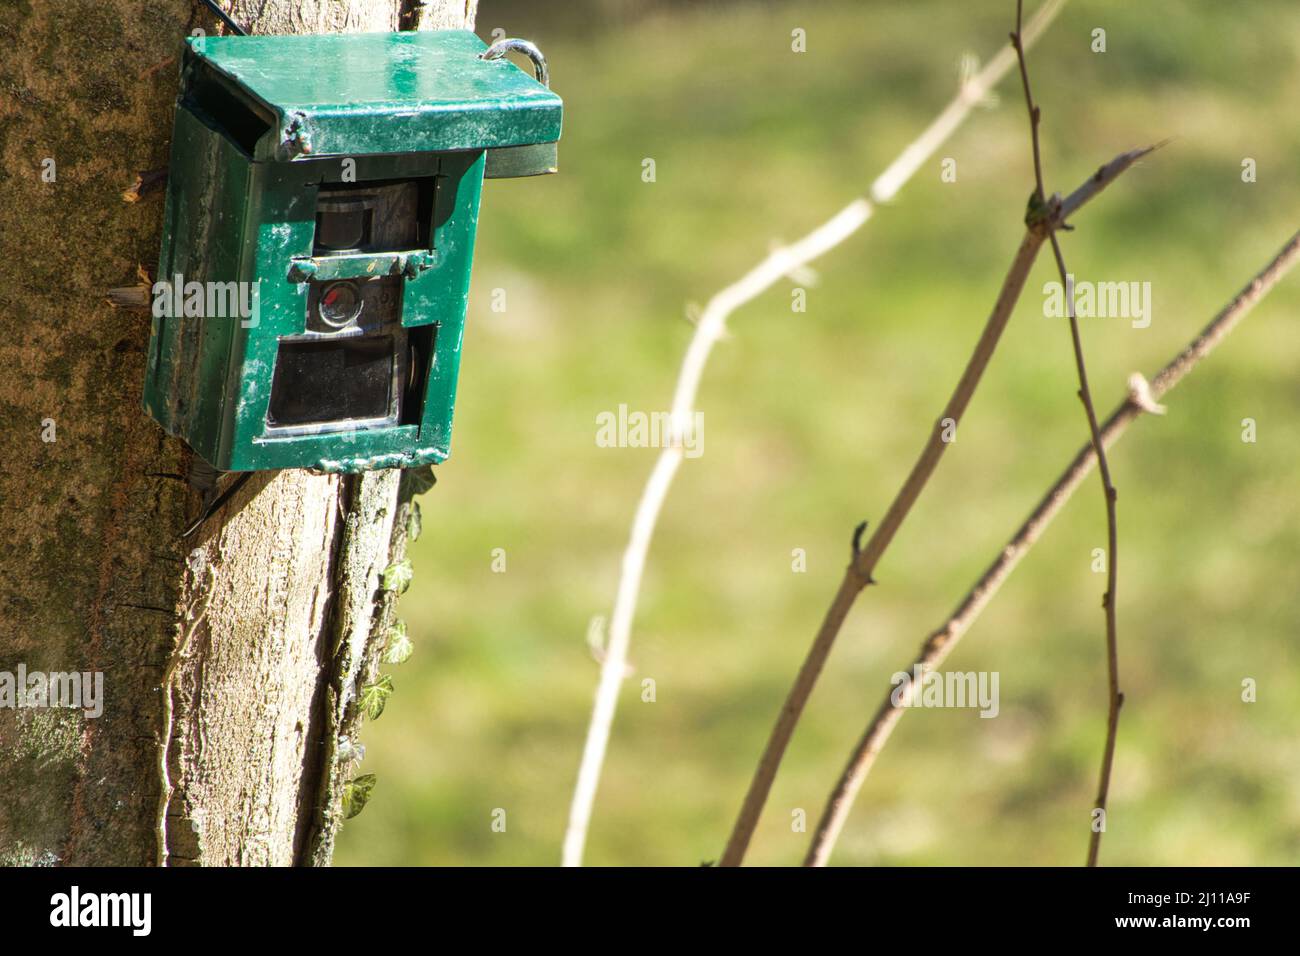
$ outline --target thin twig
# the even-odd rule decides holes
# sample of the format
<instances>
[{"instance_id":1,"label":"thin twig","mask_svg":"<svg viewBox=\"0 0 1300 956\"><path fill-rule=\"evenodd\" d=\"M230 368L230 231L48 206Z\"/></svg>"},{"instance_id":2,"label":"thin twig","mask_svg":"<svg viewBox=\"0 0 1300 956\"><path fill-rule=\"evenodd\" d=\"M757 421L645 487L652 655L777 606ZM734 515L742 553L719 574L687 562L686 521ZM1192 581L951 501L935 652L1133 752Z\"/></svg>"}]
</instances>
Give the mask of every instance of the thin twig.
<instances>
[{"instance_id":1,"label":"thin twig","mask_svg":"<svg viewBox=\"0 0 1300 956\"><path fill-rule=\"evenodd\" d=\"M947 447L944 437L948 427L957 428L1015 305L1037 253L1052 228L1059 228L1067 217L1100 192L1131 165L1157 147L1148 147L1126 152L1103 166L1072 194L1030 224L978 342L947 405L931 429L922 452L867 544L854 555L774 726L723 855L721 865L741 864L788 743L843 623L859 592L874 581L873 571L919 497Z\"/></svg>"},{"instance_id":2,"label":"thin twig","mask_svg":"<svg viewBox=\"0 0 1300 956\"><path fill-rule=\"evenodd\" d=\"M713 295L701 316L683 362L675 389L671 417L674 439L662 450L641 495L624 555L608 639L563 846L562 865L581 865L592 809L626 665L632 622L651 538L664 502L683 457L682 441L688 435L700 380L714 345L724 336L730 315L780 281L843 242L870 218L876 205L888 202L1016 63L1010 49L1003 48L978 74L964 81L957 95L921 135L907 147L873 183L867 196L856 199L825 223L791 246L776 249L741 279ZM1025 43L1030 46L1054 18L1065 0L1046 0L1025 29Z\"/></svg>"},{"instance_id":3,"label":"thin twig","mask_svg":"<svg viewBox=\"0 0 1300 956\"><path fill-rule=\"evenodd\" d=\"M903 671L910 674L937 669L968 630L1098 461L1092 440L1085 444L942 625L930 633L912 663ZM1149 382L1134 375L1129 395L1110 413L1100 431L1104 447L1111 447L1143 412L1154 408L1154 402L1173 389L1190 370L1207 357L1266 294L1300 259L1300 231L1295 234L1271 261L1218 314L1187 347L1173 359ZM912 701L916 687L909 681L895 703L892 684L856 747L826 805L813 837L804 865L825 866L860 789L898 721Z\"/></svg>"},{"instance_id":4,"label":"thin twig","mask_svg":"<svg viewBox=\"0 0 1300 956\"><path fill-rule=\"evenodd\" d=\"M1055 228L1049 224L1048 233L1067 305L1067 311L1079 388L1077 393L1084 408L1103 490L1107 524L1107 587L1103 597L1108 683L1108 706L1107 729L1094 812L1100 812L1101 816L1092 820L1087 866L1096 866L1102 834L1105 828L1105 816L1117 737L1118 723L1123 696L1119 689L1117 615L1118 554L1117 495L1101 435L1089 384L1071 282ZM1016 29L1011 37L1017 56L1027 110L1029 115L1034 163L1037 201L1041 205L1047 203L1042 170L1039 127L1042 115L1032 96L1025 52L1021 40L1022 0L1017 0Z\"/></svg>"}]
</instances>

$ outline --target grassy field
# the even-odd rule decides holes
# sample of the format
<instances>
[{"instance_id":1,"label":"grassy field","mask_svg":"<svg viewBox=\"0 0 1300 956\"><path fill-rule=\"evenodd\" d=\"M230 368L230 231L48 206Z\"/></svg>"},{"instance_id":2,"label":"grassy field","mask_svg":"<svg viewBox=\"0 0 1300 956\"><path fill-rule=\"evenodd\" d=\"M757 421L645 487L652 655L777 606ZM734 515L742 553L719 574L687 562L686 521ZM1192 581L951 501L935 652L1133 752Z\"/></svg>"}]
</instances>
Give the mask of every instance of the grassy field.
<instances>
[{"instance_id":1,"label":"grassy field","mask_svg":"<svg viewBox=\"0 0 1300 956\"><path fill-rule=\"evenodd\" d=\"M547 53L567 110L559 176L486 184L451 458L424 504L414 584L401 603L417 652L392 672L396 691L381 719L366 729L364 771L379 775L371 805L341 833L338 864L556 864L598 671L584 641L591 618L609 613L628 527L654 451L596 447L596 415L617 408L664 410L691 330L684 313L762 258L773 240L797 238L862 191L953 95L963 51L990 58L1009 32L1014 3L720 3L623 14L624 5L481 4L479 28L534 38ZM685 463L656 534L632 640L636 677L625 685L590 836L589 863L694 865L718 857L772 721L843 570L854 524L881 516L962 367L1018 243L1032 175L1024 105L1010 78L887 208L820 263L805 313L793 313L788 283L737 314L704 379L705 454ZM1112 864L1292 864L1300 859L1300 586L1300 498L1297 483L1300 276L1292 276L1168 400L1168 415L1138 422L1111 455L1119 495L1121 671L1126 695L1103 861ZM1300 226L1300 8L1293 3L1072 2L1031 55L1049 189L1067 192L1118 151L1170 137L1172 141L1080 214L1063 247L1079 279L1151 282L1153 322L1142 330L1119 318L1082 322L1097 404L1109 411L1131 372L1158 370ZM907 714L863 790L834 858L840 864L1081 864L1106 713L1102 588L1091 553L1106 542L1101 489L1091 478L949 660L946 668L1000 673L1001 715L985 721L968 709ZM789 752L749 860L796 864L809 840L790 825L796 807L815 821L831 784L895 672L950 610L1086 436L1066 325L1043 316L1043 286L1055 273L1043 255L958 438L846 626ZM957 160L957 182L940 182L942 157ZM793 28L807 30L807 53L790 52ZM657 701L641 702L639 681L656 680ZM1257 702L1241 701L1243 679L1258 681ZM1090 51L1095 27L1107 31L1107 52ZM1245 157L1257 161L1258 182L1241 181ZM794 548L806 550L807 572L791 572ZM656 160L656 182L642 182L642 159ZM494 808L507 810L506 833L491 829ZM1242 442L1244 418L1256 420L1257 442ZM492 290L506 289L506 311L492 311Z\"/></svg>"}]
</instances>

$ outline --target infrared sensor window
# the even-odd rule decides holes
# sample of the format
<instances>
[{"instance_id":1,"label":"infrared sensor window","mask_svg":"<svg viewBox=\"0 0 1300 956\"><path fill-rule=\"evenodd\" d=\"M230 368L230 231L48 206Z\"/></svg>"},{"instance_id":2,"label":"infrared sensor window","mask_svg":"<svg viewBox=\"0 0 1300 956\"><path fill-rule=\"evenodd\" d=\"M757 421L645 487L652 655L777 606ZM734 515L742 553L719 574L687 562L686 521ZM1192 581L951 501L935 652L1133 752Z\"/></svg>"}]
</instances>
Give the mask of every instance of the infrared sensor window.
<instances>
[{"instance_id":1,"label":"infrared sensor window","mask_svg":"<svg viewBox=\"0 0 1300 956\"><path fill-rule=\"evenodd\" d=\"M360 421L393 422L396 414L393 390L395 351L394 337L389 335L356 336L335 341L285 342L280 347L273 383L267 422L273 427L286 427L354 423Z\"/></svg>"}]
</instances>

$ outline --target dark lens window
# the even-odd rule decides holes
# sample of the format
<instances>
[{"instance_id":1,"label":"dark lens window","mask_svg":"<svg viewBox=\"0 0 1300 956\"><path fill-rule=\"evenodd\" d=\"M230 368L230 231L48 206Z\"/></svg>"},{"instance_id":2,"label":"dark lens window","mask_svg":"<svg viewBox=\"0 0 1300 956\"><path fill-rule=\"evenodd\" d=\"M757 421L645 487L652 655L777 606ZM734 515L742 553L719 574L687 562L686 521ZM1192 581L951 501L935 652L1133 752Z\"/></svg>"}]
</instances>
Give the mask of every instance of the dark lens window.
<instances>
[{"instance_id":1,"label":"dark lens window","mask_svg":"<svg viewBox=\"0 0 1300 956\"><path fill-rule=\"evenodd\" d=\"M282 342L279 348L273 379L268 422L273 428L346 421L352 419L386 418L390 413L395 341L391 335L358 337L322 342Z\"/></svg>"},{"instance_id":2,"label":"dark lens window","mask_svg":"<svg viewBox=\"0 0 1300 956\"><path fill-rule=\"evenodd\" d=\"M318 200L314 247L320 252L333 252L360 249L370 244L374 200L370 199L323 199Z\"/></svg>"}]
</instances>

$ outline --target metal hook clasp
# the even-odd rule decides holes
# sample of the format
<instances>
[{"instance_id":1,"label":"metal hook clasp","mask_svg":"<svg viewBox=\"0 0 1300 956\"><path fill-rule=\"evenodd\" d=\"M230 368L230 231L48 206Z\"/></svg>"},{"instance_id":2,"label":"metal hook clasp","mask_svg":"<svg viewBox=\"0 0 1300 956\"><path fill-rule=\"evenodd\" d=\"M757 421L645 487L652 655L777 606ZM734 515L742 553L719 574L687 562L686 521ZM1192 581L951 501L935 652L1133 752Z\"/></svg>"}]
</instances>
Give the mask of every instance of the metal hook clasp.
<instances>
[{"instance_id":1,"label":"metal hook clasp","mask_svg":"<svg viewBox=\"0 0 1300 956\"><path fill-rule=\"evenodd\" d=\"M508 51L516 51L525 54L533 63L536 79L549 89L549 71L545 58L539 49L529 41L517 38L506 38L493 44L480 55L480 59L488 60L501 59Z\"/></svg>"}]
</instances>

